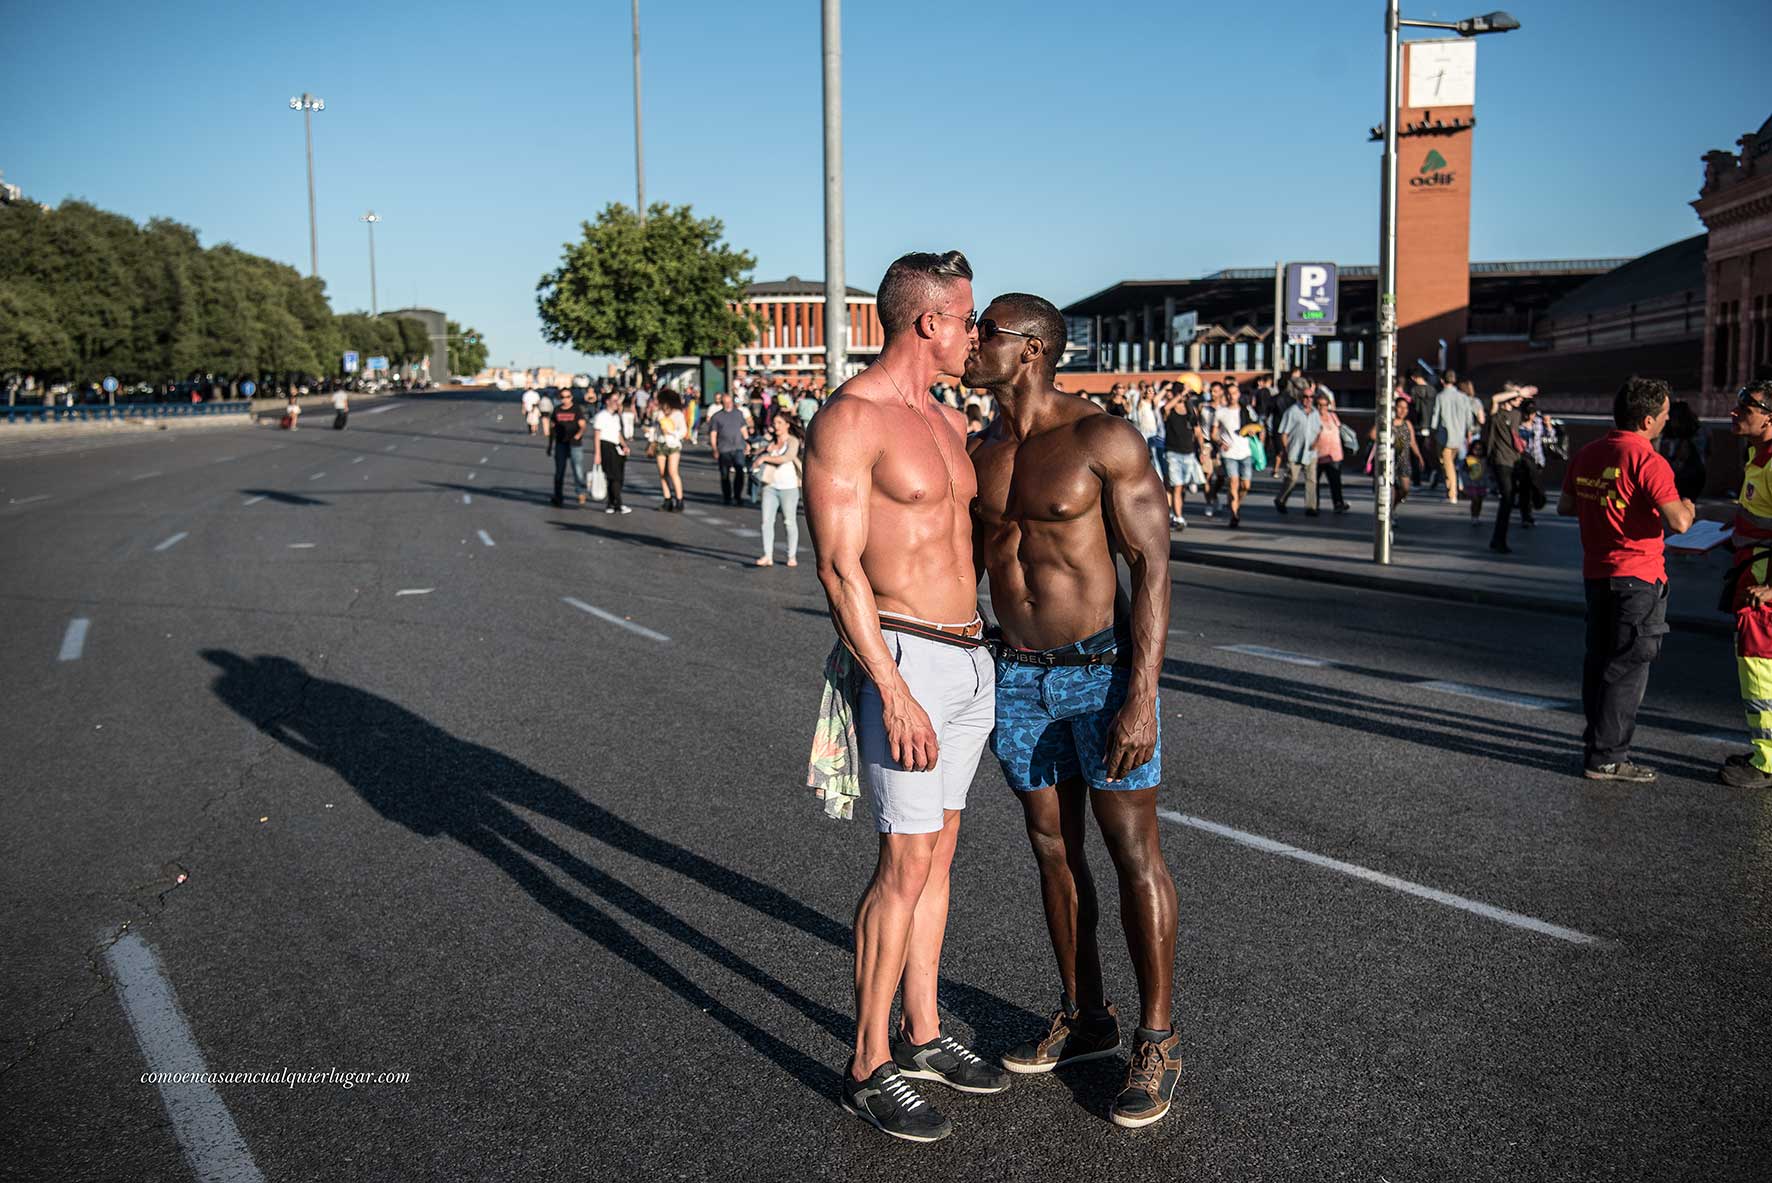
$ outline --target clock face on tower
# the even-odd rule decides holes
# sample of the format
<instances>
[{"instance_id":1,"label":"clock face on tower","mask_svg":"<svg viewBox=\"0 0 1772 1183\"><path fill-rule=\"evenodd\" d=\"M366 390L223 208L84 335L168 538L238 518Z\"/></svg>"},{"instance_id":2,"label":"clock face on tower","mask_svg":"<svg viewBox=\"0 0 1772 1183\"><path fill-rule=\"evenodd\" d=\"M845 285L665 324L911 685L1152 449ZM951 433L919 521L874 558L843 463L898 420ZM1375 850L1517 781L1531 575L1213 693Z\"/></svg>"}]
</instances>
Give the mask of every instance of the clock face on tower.
<instances>
[{"instance_id":1,"label":"clock face on tower","mask_svg":"<svg viewBox=\"0 0 1772 1183\"><path fill-rule=\"evenodd\" d=\"M1403 105L1414 108L1473 106L1475 89L1475 43L1467 39L1414 41L1407 43L1407 91Z\"/></svg>"}]
</instances>

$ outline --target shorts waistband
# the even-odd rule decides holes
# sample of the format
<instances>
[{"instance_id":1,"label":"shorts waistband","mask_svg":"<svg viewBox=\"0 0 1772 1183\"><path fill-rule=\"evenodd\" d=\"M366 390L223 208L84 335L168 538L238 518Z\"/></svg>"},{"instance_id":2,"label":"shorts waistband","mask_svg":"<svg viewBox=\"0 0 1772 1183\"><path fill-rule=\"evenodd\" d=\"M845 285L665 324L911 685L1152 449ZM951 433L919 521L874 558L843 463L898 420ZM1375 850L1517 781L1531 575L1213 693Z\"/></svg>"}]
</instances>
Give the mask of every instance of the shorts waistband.
<instances>
[{"instance_id":1,"label":"shorts waistband","mask_svg":"<svg viewBox=\"0 0 1772 1183\"><path fill-rule=\"evenodd\" d=\"M1115 627L1110 625L1094 634L1069 644L1045 650L1026 650L1011 645L998 636L992 637L990 641L994 657L1004 662L1037 666L1061 666L1116 665L1123 664L1118 647L1118 637Z\"/></svg>"},{"instance_id":2,"label":"shorts waistband","mask_svg":"<svg viewBox=\"0 0 1772 1183\"><path fill-rule=\"evenodd\" d=\"M891 631L963 649L976 649L986 646L983 618L975 615L972 621L959 625L943 624L897 614L880 612L879 625L883 631Z\"/></svg>"}]
</instances>

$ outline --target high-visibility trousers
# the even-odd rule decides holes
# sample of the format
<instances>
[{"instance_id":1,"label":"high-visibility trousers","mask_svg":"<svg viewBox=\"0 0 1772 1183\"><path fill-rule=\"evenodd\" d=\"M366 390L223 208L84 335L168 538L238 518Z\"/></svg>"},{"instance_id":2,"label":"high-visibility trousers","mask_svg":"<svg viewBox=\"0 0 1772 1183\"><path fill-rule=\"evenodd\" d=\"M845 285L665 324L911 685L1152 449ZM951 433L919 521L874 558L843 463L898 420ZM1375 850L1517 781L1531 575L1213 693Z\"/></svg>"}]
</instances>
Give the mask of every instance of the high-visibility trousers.
<instances>
[{"instance_id":1,"label":"high-visibility trousers","mask_svg":"<svg viewBox=\"0 0 1772 1183\"><path fill-rule=\"evenodd\" d=\"M1741 567L1734 591L1738 673L1748 732L1753 747L1753 764L1759 771L1772 773L1772 607L1751 607L1746 604L1746 588L1772 583L1772 556L1757 558Z\"/></svg>"}]
</instances>

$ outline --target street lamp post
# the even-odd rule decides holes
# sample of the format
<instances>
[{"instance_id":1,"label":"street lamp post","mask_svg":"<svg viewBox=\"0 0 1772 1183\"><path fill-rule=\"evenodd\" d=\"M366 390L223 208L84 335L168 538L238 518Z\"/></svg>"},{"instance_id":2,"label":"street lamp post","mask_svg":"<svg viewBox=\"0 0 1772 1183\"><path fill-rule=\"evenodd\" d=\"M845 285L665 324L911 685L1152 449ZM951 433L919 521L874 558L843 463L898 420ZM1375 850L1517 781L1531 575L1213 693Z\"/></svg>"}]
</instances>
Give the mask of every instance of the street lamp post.
<instances>
[{"instance_id":1,"label":"street lamp post","mask_svg":"<svg viewBox=\"0 0 1772 1183\"><path fill-rule=\"evenodd\" d=\"M361 216L360 220L367 224L368 230L369 263L371 280L371 300L372 316L378 315L377 288L374 237L374 225L383 219L372 210Z\"/></svg>"},{"instance_id":2,"label":"street lamp post","mask_svg":"<svg viewBox=\"0 0 1772 1183\"><path fill-rule=\"evenodd\" d=\"M823 0L822 10L825 254L825 305L824 314L826 389L836 389L844 381L848 340L845 266L841 100L841 37L840 0Z\"/></svg>"},{"instance_id":3,"label":"street lamp post","mask_svg":"<svg viewBox=\"0 0 1772 1183\"><path fill-rule=\"evenodd\" d=\"M1398 0L1387 0L1385 23L1385 115L1383 127L1383 151L1378 328L1378 396L1375 402L1376 432L1374 472L1376 510L1373 560L1387 566L1391 561L1392 526L1391 497L1395 459L1393 432L1394 392L1398 374L1396 284L1397 154L1401 27L1413 27L1453 31L1463 38L1518 29L1520 23L1502 10L1450 23L1401 19Z\"/></svg>"},{"instance_id":4,"label":"street lamp post","mask_svg":"<svg viewBox=\"0 0 1772 1183\"><path fill-rule=\"evenodd\" d=\"M317 277L317 221L315 209L315 188L312 143L312 128L311 117L314 112L324 110L325 105L323 100L304 92L301 96L290 98L289 103L290 109L303 111L306 136L306 150L308 193L310 216L310 231L311 275Z\"/></svg>"},{"instance_id":5,"label":"street lamp post","mask_svg":"<svg viewBox=\"0 0 1772 1183\"><path fill-rule=\"evenodd\" d=\"M646 217L642 139L640 45L640 15L639 0L632 0L632 29L635 141L637 211L640 224L644 224Z\"/></svg>"}]
</instances>

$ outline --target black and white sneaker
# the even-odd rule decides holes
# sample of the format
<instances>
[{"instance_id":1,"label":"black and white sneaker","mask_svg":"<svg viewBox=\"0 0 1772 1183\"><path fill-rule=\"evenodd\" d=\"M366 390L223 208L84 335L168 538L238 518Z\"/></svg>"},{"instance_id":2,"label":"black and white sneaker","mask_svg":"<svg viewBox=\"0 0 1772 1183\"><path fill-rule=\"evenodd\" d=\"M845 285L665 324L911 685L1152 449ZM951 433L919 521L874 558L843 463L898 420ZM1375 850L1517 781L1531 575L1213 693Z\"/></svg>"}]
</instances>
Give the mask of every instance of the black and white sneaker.
<instances>
[{"instance_id":1,"label":"black and white sneaker","mask_svg":"<svg viewBox=\"0 0 1772 1183\"><path fill-rule=\"evenodd\" d=\"M945 1032L934 1040L920 1045L911 1043L901 1030L894 1038L891 1049L894 1061L904 1077L934 1081L961 1092L976 1094L992 1094L1008 1089L1010 1082L1009 1074L1001 1068L988 1063Z\"/></svg>"},{"instance_id":2,"label":"black and white sneaker","mask_svg":"<svg viewBox=\"0 0 1772 1183\"><path fill-rule=\"evenodd\" d=\"M858 1082L845 1070L841 1100L844 1108L890 1136L912 1142L935 1142L947 1137L952 1131L951 1122L930 1104L907 1082L895 1063L890 1060L877 1068L867 1080Z\"/></svg>"}]
</instances>

